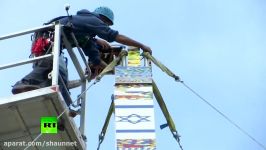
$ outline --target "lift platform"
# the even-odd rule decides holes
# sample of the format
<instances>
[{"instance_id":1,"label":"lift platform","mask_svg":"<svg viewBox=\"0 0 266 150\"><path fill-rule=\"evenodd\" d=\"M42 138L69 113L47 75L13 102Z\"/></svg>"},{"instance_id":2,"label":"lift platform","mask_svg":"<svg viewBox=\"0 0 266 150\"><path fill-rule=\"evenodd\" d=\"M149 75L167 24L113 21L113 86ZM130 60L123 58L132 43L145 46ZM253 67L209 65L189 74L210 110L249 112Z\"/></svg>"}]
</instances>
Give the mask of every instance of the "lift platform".
<instances>
[{"instance_id":1,"label":"lift platform","mask_svg":"<svg viewBox=\"0 0 266 150\"><path fill-rule=\"evenodd\" d=\"M40 118L47 116L58 116L65 111L60 118L60 120L63 120L65 128L63 131L58 130L58 134L44 134L37 140L33 143L37 146L32 146L28 149L47 149L49 146L49 149L66 150L85 149L85 143L80 132L72 118L68 116L68 109L59 90L57 86L52 86L45 88L39 89L23 93L0 99L0 116L1 120L0 127L0 149L6 150L9 149L22 149L26 148L29 143L27 142L32 142L40 133ZM22 141L25 143L18 143Z\"/></svg>"},{"instance_id":2,"label":"lift platform","mask_svg":"<svg viewBox=\"0 0 266 150\"><path fill-rule=\"evenodd\" d=\"M54 30L54 41L51 54L49 54L3 65L0 65L0 70L6 69L27 64L47 58L53 57L53 70L48 76L52 82L50 86L18 94L3 98L0 98L0 150L5 150L9 149L20 150L22 149L27 150L52 149L57 150L86 150L85 121L85 106L86 92L84 92L86 88L86 76L83 70L84 67L80 64L77 57L64 33L63 28L60 24L54 23L45 26L34 28L0 37L0 40L3 40L31 33L46 30ZM71 59L80 78L81 93L84 94L75 101L73 101L72 105L77 111L79 116L80 124L74 121L69 115L69 110L59 89L58 83L60 79L59 71L60 47L61 43L65 45ZM85 66L89 65L88 64L83 53L76 42L75 43L77 48ZM43 121L43 117L55 119L54 123ZM56 129L56 132L43 132L47 129L52 129ZM76 40L73 34L73 40ZM65 84L63 88L67 88Z\"/></svg>"}]
</instances>

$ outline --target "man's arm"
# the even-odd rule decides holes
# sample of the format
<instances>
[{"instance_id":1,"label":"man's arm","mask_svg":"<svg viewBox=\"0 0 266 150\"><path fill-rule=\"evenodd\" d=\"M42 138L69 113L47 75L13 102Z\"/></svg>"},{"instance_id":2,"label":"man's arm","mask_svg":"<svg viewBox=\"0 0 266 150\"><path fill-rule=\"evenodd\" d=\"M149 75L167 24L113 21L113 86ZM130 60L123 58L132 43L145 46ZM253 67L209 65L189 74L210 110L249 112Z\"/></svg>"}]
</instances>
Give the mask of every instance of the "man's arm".
<instances>
[{"instance_id":1,"label":"man's arm","mask_svg":"<svg viewBox=\"0 0 266 150\"><path fill-rule=\"evenodd\" d=\"M96 38L95 37L95 42L101 46L102 46L102 49L110 49L111 47L108 42L102 39Z\"/></svg>"},{"instance_id":2,"label":"man's arm","mask_svg":"<svg viewBox=\"0 0 266 150\"><path fill-rule=\"evenodd\" d=\"M143 44L128 37L124 35L118 34L115 39L116 42L129 46L132 46L140 48L144 51L147 52L152 53L152 52L151 48Z\"/></svg>"}]
</instances>

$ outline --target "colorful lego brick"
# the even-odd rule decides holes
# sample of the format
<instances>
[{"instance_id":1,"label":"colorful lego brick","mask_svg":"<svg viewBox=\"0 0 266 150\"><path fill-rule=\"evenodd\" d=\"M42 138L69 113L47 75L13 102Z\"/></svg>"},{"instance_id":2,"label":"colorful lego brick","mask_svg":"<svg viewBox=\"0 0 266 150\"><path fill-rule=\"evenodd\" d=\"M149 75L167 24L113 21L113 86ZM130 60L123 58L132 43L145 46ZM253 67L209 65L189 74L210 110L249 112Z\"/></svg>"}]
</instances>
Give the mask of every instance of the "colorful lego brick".
<instances>
[{"instance_id":1,"label":"colorful lego brick","mask_svg":"<svg viewBox=\"0 0 266 150\"><path fill-rule=\"evenodd\" d=\"M152 87L150 85L134 84L122 84L124 85L119 84L121 85L116 85L114 95L116 100L152 100L153 95L152 91Z\"/></svg>"},{"instance_id":2,"label":"colorful lego brick","mask_svg":"<svg viewBox=\"0 0 266 150\"><path fill-rule=\"evenodd\" d=\"M129 50L128 53L128 66L132 66L136 67L140 66L141 63L140 58L140 53L139 49L136 48L136 49Z\"/></svg>"},{"instance_id":3,"label":"colorful lego brick","mask_svg":"<svg viewBox=\"0 0 266 150\"><path fill-rule=\"evenodd\" d=\"M141 138L139 137L150 139L155 139L155 125L154 112L154 108L153 101L151 100L123 100L115 99L115 113L116 133L116 137L119 139L123 139L127 138L136 139Z\"/></svg>"},{"instance_id":4,"label":"colorful lego brick","mask_svg":"<svg viewBox=\"0 0 266 150\"><path fill-rule=\"evenodd\" d=\"M115 70L115 75L119 77L132 76L147 77L151 77L152 75L151 67L126 67L118 66L120 67L116 67Z\"/></svg>"},{"instance_id":5,"label":"colorful lego brick","mask_svg":"<svg viewBox=\"0 0 266 150\"><path fill-rule=\"evenodd\" d=\"M151 67L116 67L115 72L116 78L115 76L116 84L133 83L152 83Z\"/></svg>"},{"instance_id":6,"label":"colorful lego brick","mask_svg":"<svg viewBox=\"0 0 266 150\"><path fill-rule=\"evenodd\" d=\"M120 150L155 150L156 148L155 140L153 139L122 139L124 140L118 139L117 142L117 147L118 145L117 149Z\"/></svg>"}]
</instances>

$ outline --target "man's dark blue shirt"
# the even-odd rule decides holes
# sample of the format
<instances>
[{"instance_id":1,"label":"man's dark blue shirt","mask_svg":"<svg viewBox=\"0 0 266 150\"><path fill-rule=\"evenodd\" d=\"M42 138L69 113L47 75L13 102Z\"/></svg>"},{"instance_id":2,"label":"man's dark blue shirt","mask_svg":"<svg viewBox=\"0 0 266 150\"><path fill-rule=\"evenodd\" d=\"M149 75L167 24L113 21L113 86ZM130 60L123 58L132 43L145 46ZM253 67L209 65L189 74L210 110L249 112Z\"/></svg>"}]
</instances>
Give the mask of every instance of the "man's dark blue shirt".
<instances>
[{"instance_id":1,"label":"man's dark blue shirt","mask_svg":"<svg viewBox=\"0 0 266 150\"><path fill-rule=\"evenodd\" d=\"M91 38L97 36L109 42L111 42L115 41L116 36L119 34L118 31L112 29L101 20L99 15L91 12L87 10L84 9L79 11L78 10L77 14L69 17L65 16L66 17L60 17L53 19L49 22L58 21L63 25L66 25L70 23L72 24L72 30L76 37L78 39ZM98 49L96 48L96 44L93 40L88 40L86 44L87 45L80 45L84 51L85 55L89 56L90 61L94 64L99 64L100 62L100 58Z\"/></svg>"}]
</instances>

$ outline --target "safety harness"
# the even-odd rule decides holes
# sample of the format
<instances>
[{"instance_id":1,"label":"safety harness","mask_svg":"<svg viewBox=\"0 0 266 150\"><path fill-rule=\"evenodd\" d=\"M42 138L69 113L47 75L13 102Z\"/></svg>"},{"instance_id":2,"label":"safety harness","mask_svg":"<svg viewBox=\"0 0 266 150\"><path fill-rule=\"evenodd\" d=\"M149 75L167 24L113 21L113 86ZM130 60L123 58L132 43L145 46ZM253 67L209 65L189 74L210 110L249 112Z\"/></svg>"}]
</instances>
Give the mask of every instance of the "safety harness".
<instances>
[{"instance_id":1,"label":"safety harness","mask_svg":"<svg viewBox=\"0 0 266 150\"><path fill-rule=\"evenodd\" d=\"M43 31L39 31L34 33L31 38L32 42L31 50L31 54L30 57L36 57L49 53L52 46L52 44L54 40L54 31L52 30L45 30ZM47 25L57 21L61 19L66 17L70 18L69 20L68 18L68 22L66 26L72 27L70 26L72 25L70 19L71 21L71 16L59 16L43 24L46 25Z\"/></svg>"}]
</instances>

